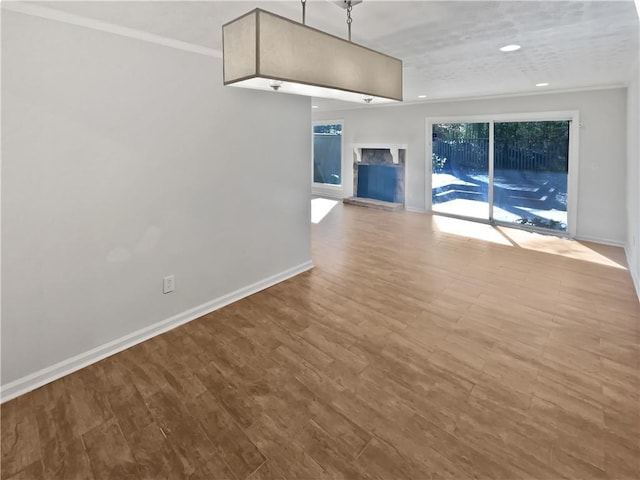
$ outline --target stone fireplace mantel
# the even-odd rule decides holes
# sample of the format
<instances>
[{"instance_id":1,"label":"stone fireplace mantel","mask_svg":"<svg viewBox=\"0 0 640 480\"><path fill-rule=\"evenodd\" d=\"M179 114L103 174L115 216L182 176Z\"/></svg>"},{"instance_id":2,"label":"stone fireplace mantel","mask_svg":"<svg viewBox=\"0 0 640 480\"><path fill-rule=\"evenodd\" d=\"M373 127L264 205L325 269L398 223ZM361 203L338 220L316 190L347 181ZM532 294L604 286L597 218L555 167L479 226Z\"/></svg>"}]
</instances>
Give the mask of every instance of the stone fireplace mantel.
<instances>
[{"instance_id":1,"label":"stone fireplace mantel","mask_svg":"<svg viewBox=\"0 0 640 480\"><path fill-rule=\"evenodd\" d=\"M386 144L382 143L378 144L373 143L371 144L354 144L353 149L355 163L362 163L362 150L370 149L374 149L389 150L391 154L394 164L399 164L399 151L408 149L406 144Z\"/></svg>"}]
</instances>

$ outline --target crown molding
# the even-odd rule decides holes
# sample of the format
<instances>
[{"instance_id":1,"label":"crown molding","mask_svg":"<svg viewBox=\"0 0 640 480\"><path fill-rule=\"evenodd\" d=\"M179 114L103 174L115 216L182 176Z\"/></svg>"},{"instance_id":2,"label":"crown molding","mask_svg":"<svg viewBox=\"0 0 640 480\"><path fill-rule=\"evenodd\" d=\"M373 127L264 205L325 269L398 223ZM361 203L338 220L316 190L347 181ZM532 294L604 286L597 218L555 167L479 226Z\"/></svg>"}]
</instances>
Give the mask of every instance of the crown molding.
<instances>
[{"instance_id":1,"label":"crown molding","mask_svg":"<svg viewBox=\"0 0 640 480\"><path fill-rule=\"evenodd\" d=\"M222 51L186 42L114 24L81 16L64 12L51 8L20 1L3 2L1 6L2 10L38 17L73 25L109 33L176 49L215 58L222 59Z\"/></svg>"},{"instance_id":2,"label":"crown molding","mask_svg":"<svg viewBox=\"0 0 640 480\"><path fill-rule=\"evenodd\" d=\"M574 93L602 90L608 90L626 88L627 83L612 83L610 84L599 85L554 89L542 89L534 91L513 92L497 94L479 95L465 97L445 98L439 99L435 98L431 100L423 101L417 101L405 102L411 106L422 103L439 103L452 102L489 100L509 98L548 95Z\"/></svg>"},{"instance_id":3,"label":"crown molding","mask_svg":"<svg viewBox=\"0 0 640 480\"><path fill-rule=\"evenodd\" d=\"M576 93L603 90L610 90L627 88L629 83L612 83L612 84L588 86L571 88L536 91L513 92L501 94L475 95L456 97L448 97L434 98L426 100L407 100L397 103L384 103L372 105L348 104L342 105L336 108L323 108L313 111L313 120L322 120L316 116L326 113L337 112L359 109L370 109L408 107L413 107L421 105L461 102L495 100L513 98Z\"/></svg>"}]
</instances>

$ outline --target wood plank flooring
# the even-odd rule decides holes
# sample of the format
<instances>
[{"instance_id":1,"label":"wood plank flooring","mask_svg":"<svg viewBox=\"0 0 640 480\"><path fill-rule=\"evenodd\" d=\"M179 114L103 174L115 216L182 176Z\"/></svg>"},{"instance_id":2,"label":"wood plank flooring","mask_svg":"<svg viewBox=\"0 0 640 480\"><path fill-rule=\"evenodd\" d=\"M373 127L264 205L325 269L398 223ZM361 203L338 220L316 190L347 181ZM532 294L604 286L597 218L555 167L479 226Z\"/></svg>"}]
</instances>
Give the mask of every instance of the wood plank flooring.
<instances>
[{"instance_id":1,"label":"wood plank flooring","mask_svg":"<svg viewBox=\"0 0 640 480\"><path fill-rule=\"evenodd\" d=\"M116 355L2 405L2 479L31 479L424 479L433 478L638 479L640 451L639 304L620 249L576 242L429 215L337 205L312 231L315 269Z\"/></svg>"}]
</instances>

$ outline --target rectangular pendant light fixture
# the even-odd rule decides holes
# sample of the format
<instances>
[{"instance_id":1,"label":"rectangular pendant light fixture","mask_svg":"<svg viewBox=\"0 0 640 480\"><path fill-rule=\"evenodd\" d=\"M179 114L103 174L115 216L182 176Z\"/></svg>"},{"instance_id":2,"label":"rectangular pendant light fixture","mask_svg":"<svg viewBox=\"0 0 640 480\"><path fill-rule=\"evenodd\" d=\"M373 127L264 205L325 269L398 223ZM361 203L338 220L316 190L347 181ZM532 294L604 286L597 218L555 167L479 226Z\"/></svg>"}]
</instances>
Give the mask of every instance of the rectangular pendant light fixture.
<instances>
[{"instance_id":1,"label":"rectangular pendant light fixture","mask_svg":"<svg viewBox=\"0 0 640 480\"><path fill-rule=\"evenodd\" d=\"M370 49L261 9L255 9L223 26L223 48L224 84L234 86L358 102L379 103L402 101L402 61Z\"/></svg>"}]
</instances>

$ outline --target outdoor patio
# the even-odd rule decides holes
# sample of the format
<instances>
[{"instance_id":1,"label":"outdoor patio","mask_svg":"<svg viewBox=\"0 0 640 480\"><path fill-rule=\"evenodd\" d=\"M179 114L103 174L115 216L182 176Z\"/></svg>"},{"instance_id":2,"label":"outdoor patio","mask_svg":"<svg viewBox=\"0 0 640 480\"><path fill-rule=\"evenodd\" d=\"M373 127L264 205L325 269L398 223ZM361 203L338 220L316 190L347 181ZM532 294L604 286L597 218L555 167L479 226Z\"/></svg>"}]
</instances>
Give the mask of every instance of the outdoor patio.
<instances>
[{"instance_id":1,"label":"outdoor patio","mask_svg":"<svg viewBox=\"0 0 640 480\"><path fill-rule=\"evenodd\" d=\"M494 201L493 218L504 222L565 231L567 223L567 173L554 173L500 169L494 172ZM436 173L432 174L432 190L433 210L437 212L460 215L476 218L489 218L489 179L487 173L454 171Z\"/></svg>"}]
</instances>

